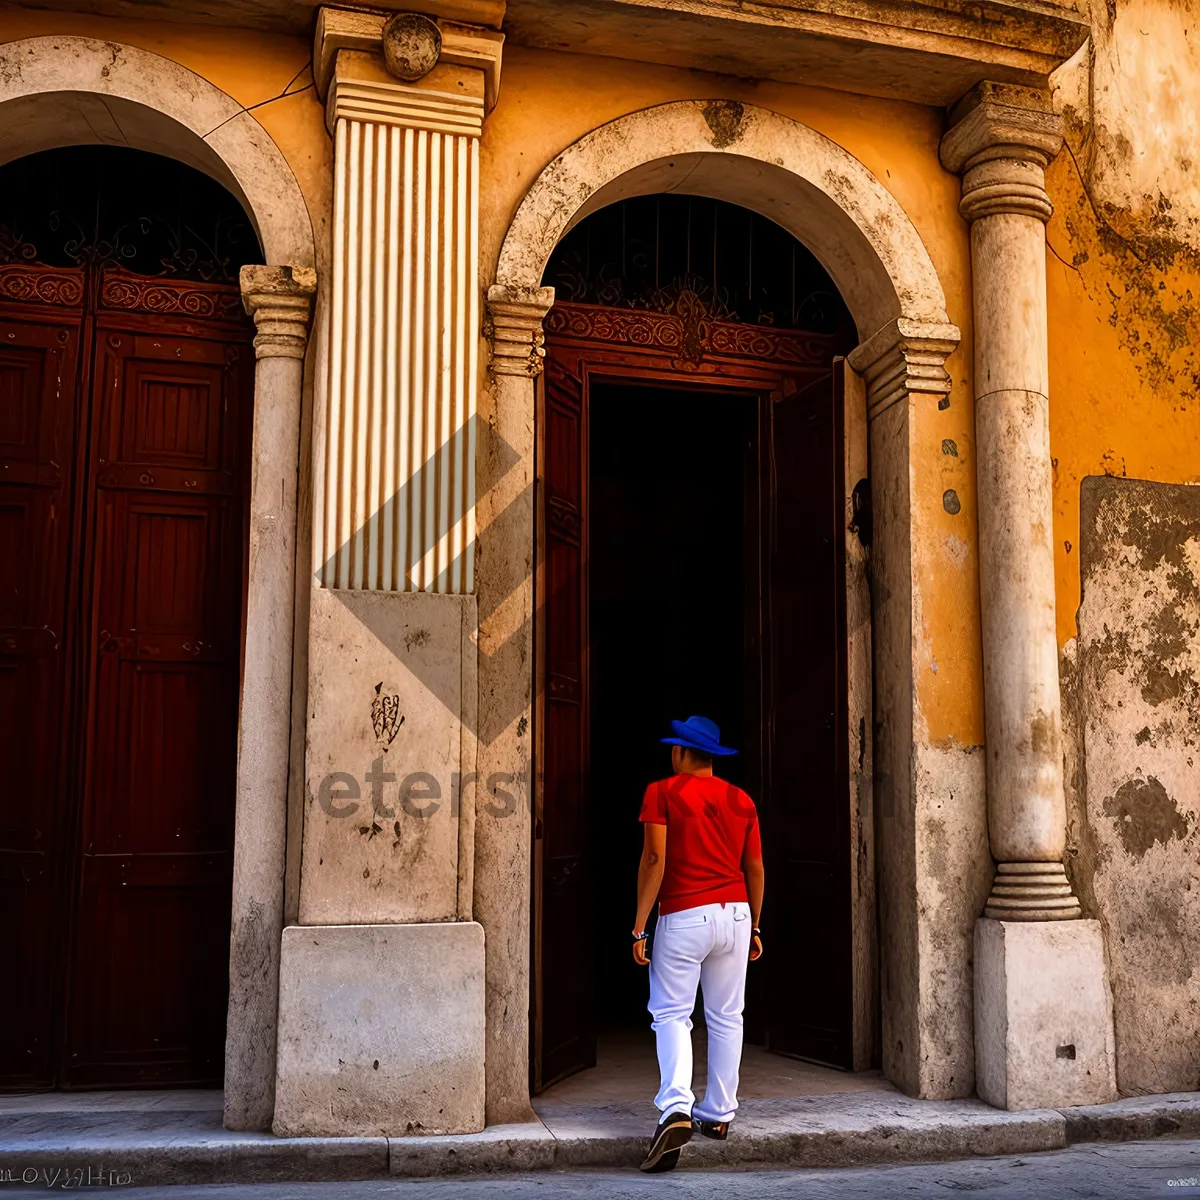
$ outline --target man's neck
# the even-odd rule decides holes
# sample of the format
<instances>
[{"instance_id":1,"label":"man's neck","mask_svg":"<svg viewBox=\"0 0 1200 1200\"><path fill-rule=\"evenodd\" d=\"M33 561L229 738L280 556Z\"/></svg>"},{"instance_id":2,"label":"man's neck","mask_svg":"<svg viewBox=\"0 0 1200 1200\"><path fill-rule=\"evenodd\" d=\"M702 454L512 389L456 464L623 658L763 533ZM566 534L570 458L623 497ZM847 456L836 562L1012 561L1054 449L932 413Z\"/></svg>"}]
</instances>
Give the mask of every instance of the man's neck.
<instances>
[{"instance_id":1,"label":"man's neck","mask_svg":"<svg viewBox=\"0 0 1200 1200\"><path fill-rule=\"evenodd\" d=\"M713 774L712 764L701 766L683 766L680 771L680 774L688 774L703 777L711 777Z\"/></svg>"}]
</instances>

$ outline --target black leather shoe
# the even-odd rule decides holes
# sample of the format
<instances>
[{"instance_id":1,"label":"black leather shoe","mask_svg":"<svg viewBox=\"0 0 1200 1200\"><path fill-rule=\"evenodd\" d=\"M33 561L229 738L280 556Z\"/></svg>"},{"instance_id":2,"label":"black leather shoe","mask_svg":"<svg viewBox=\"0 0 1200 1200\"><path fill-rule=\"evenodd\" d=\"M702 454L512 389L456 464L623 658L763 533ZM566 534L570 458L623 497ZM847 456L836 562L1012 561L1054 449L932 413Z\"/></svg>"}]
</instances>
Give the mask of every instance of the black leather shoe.
<instances>
[{"instance_id":1,"label":"black leather shoe","mask_svg":"<svg viewBox=\"0 0 1200 1200\"><path fill-rule=\"evenodd\" d=\"M646 1156L640 1167L643 1172L658 1173L672 1170L678 1164L680 1148L692 1138L693 1124L690 1115L680 1112L673 1112L662 1116Z\"/></svg>"},{"instance_id":2,"label":"black leather shoe","mask_svg":"<svg viewBox=\"0 0 1200 1200\"><path fill-rule=\"evenodd\" d=\"M714 1140L726 1140L729 1132L729 1122L698 1121L696 1124L699 1131L703 1136Z\"/></svg>"}]
</instances>

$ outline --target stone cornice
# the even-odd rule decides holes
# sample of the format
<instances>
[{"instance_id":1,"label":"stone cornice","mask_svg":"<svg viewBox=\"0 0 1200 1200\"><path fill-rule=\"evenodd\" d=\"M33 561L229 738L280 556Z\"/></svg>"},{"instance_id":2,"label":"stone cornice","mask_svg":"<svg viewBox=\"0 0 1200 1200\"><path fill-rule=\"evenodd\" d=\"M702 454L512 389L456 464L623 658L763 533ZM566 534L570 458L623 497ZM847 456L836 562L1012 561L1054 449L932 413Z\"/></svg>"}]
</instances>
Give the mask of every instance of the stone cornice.
<instances>
[{"instance_id":1,"label":"stone cornice","mask_svg":"<svg viewBox=\"0 0 1200 1200\"><path fill-rule=\"evenodd\" d=\"M487 318L484 331L492 343L491 372L495 374L535 377L541 373L545 354L542 321L554 302L554 289L545 287L533 289L519 288L496 284L490 287L487 294Z\"/></svg>"},{"instance_id":2,"label":"stone cornice","mask_svg":"<svg viewBox=\"0 0 1200 1200\"><path fill-rule=\"evenodd\" d=\"M314 79L319 96L326 97L335 79L335 65L339 51L348 50L381 56L382 34L390 14L324 7L319 10L314 46ZM437 23L441 34L442 46L438 64L482 71L484 111L489 113L498 99L504 35L495 30L439 19Z\"/></svg>"},{"instance_id":3,"label":"stone cornice","mask_svg":"<svg viewBox=\"0 0 1200 1200\"><path fill-rule=\"evenodd\" d=\"M239 280L245 311L253 316L256 327L254 345L257 358L285 357L303 358L306 350L308 325L317 284L316 270L309 267L246 265L241 268Z\"/></svg>"},{"instance_id":4,"label":"stone cornice","mask_svg":"<svg viewBox=\"0 0 1200 1200\"><path fill-rule=\"evenodd\" d=\"M823 86L947 107L982 78L1044 88L1051 73L1081 47L1090 32L1090 24L1071 4L1041 0L885 0L635 0L509 0L504 25L511 43L690 68L738 76Z\"/></svg>"},{"instance_id":5,"label":"stone cornice","mask_svg":"<svg viewBox=\"0 0 1200 1200\"><path fill-rule=\"evenodd\" d=\"M958 344L962 335L955 325L920 322L901 317L891 322L858 346L849 356L850 365L866 380L868 416L872 419L911 393L949 394L952 380L943 365Z\"/></svg>"}]
</instances>

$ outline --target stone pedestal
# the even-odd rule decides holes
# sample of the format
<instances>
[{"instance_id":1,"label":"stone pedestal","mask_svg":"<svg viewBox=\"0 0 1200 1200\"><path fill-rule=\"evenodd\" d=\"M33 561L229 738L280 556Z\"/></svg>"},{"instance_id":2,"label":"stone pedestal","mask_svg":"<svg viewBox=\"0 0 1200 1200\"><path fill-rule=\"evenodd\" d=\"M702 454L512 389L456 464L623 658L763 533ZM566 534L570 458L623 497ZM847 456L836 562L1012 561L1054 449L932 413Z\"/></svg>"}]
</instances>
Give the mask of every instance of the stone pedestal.
<instances>
[{"instance_id":1,"label":"stone pedestal","mask_svg":"<svg viewBox=\"0 0 1200 1200\"><path fill-rule=\"evenodd\" d=\"M274 1131L279 1136L398 1136L481 1132L484 1124L484 935L478 922L307 927L295 926L283 930Z\"/></svg>"},{"instance_id":2,"label":"stone pedestal","mask_svg":"<svg viewBox=\"0 0 1200 1200\"><path fill-rule=\"evenodd\" d=\"M1116 1099L1115 1060L1111 997L1107 982L1102 935L1098 921L1007 922L983 918L977 922L975 936L975 979L976 1086L980 1097L996 1107L1010 1111L1106 1103Z\"/></svg>"}]
</instances>

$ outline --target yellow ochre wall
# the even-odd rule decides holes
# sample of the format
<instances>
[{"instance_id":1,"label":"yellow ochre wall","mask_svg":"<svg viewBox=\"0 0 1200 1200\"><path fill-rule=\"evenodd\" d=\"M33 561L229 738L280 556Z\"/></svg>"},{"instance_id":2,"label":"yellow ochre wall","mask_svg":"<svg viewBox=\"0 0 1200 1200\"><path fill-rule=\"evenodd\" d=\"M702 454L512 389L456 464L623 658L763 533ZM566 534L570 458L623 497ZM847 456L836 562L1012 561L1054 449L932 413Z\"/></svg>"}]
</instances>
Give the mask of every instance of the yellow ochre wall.
<instances>
[{"instance_id":1,"label":"yellow ochre wall","mask_svg":"<svg viewBox=\"0 0 1200 1200\"><path fill-rule=\"evenodd\" d=\"M1078 559L1081 482L1085 476L1105 474L1174 483L1200 483L1200 255L1184 246L1140 237L1124 238L1112 227L1116 220L1099 215L1084 188L1076 159L1066 150L1051 167L1047 185L1057 210L1048 227L1048 278L1051 446L1054 469L1054 513L1058 635L1061 646L1075 636L1081 577Z\"/></svg>"},{"instance_id":2,"label":"yellow ochre wall","mask_svg":"<svg viewBox=\"0 0 1200 1200\"><path fill-rule=\"evenodd\" d=\"M940 412L932 401L919 407L916 419L914 514L924 666L917 693L929 741L975 745L983 741L971 386L969 250L966 227L957 214L958 180L941 169L936 155L943 114L925 107L816 89L509 46L505 50L500 101L485 125L481 157L481 279L490 280L501 241L516 209L534 178L556 154L593 128L632 111L680 99L735 99L788 115L829 136L861 160L889 188L916 225L943 283L949 318L963 330L963 343L947 364L955 383L951 406ZM321 106L311 86L311 45L303 39L222 28L18 10L4 15L5 40L48 34L100 37L164 55L193 70L254 111L295 172L314 218L319 263L325 260L332 177L330 147ZM954 487L963 507L955 517L944 511L942 495ZM946 438L957 444L957 457L942 452Z\"/></svg>"}]
</instances>

